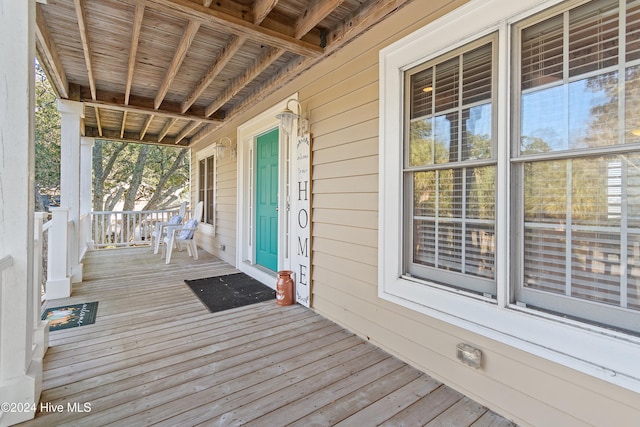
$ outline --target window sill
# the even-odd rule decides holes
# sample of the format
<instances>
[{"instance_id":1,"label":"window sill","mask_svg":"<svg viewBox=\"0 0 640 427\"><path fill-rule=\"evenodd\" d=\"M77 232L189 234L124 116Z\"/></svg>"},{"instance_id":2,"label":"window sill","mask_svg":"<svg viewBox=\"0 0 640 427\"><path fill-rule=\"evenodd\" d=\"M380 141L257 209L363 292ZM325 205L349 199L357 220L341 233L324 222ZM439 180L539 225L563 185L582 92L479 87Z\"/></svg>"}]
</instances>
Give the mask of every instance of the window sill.
<instances>
[{"instance_id":1,"label":"window sill","mask_svg":"<svg viewBox=\"0 0 640 427\"><path fill-rule=\"evenodd\" d=\"M640 393L640 367L637 363L637 356L640 351L640 338L563 319L518 306L501 307L487 300L461 296L458 292L451 292L402 278L384 282L381 277L379 288L379 297L383 299L531 354L576 370L632 391Z\"/></svg>"}]
</instances>

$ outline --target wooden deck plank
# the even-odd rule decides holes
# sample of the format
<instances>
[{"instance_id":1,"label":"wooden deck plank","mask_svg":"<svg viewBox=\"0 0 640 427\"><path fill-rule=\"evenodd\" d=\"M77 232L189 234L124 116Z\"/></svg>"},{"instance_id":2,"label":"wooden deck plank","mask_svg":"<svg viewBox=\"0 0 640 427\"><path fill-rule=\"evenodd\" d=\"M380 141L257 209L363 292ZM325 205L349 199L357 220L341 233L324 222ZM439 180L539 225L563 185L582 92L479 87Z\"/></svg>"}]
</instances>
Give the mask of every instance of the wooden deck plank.
<instances>
[{"instance_id":1,"label":"wooden deck plank","mask_svg":"<svg viewBox=\"0 0 640 427\"><path fill-rule=\"evenodd\" d=\"M389 358L353 374L343 380L337 381L317 391L302 398L295 396L295 400L249 422L245 425L257 427L268 425L272 426L281 425L287 425L301 418L302 414L306 414L327 405L344 396L372 382L379 381L387 375L393 376L394 380L399 382L408 381L420 376L419 372L394 358Z\"/></svg>"},{"instance_id":2,"label":"wooden deck plank","mask_svg":"<svg viewBox=\"0 0 640 427\"><path fill-rule=\"evenodd\" d=\"M463 398L463 395L448 387L442 385L432 392L381 424L381 426L387 427L412 426L423 426L440 414Z\"/></svg>"},{"instance_id":3,"label":"wooden deck plank","mask_svg":"<svg viewBox=\"0 0 640 427\"><path fill-rule=\"evenodd\" d=\"M343 424L371 425L386 421L388 425L421 425L426 423L505 427L513 424L313 312L299 305L281 307L271 301L212 314L185 284L184 280L236 273L236 269L202 250L198 261L179 251L168 266L147 248L90 251L84 261L84 282L74 285L73 297L47 302L50 307L98 300L98 315L94 324L50 333L50 348L44 359L42 404L63 405L63 412L40 412L23 426L166 425L228 425L277 426L281 425L320 426ZM67 404L91 404L90 412L69 411Z\"/></svg>"},{"instance_id":4,"label":"wooden deck plank","mask_svg":"<svg viewBox=\"0 0 640 427\"><path fill-rule=\"evenodd\" d=\"M344 426L363 425L369 423L377 425L389 419L393 414L403 410L419 399L429 394L441 384L433 378L423 375L418 378L394 391L383 398L369 405L356 413L336 424L338 426ZM392 408L394 412L389 409Z\"/></svg>"},{"instance_id":5,"label":"wooden deck plank","mask_svg":"<svg viewBox=\"0 0 640 427\"><path fill-rule=\"evenodd\" d=\"M368 383L361 387L341 397L338 396L328 404L318 409L314 408L308 415L300 417L290 425L302 427L313 426L334 425L383 398L391 392L414 380L423 374L412 368L407 372L403 372L399 373L393 372L384 376L373 382ZM396 413L394 411L390 416Z\"/></svg>"},{"instance_id":6,"label":"wooden deck plank","mask_svg":"<svg viewBox=\"0 0 640 427\"><path fill-rule=\"evenodd\" d=\"M430 422L425 425L429 427L454 427L462 425L472 425L483 415L487 412L487 408L477 403L466 397L464 397L456 403Z\"/></svg>"},{"instance_id":7,"label":"wooden deck plank","mask_svg":"<svg viewBox=\"0 0 640 427\"><path fill-rule=\"evenodd\" d=\"M502 417L491 411L488 411L480 417L476 422L472 424L472 427L514 427L515 425L514 423Z\"/></svg>"}]
</instances>

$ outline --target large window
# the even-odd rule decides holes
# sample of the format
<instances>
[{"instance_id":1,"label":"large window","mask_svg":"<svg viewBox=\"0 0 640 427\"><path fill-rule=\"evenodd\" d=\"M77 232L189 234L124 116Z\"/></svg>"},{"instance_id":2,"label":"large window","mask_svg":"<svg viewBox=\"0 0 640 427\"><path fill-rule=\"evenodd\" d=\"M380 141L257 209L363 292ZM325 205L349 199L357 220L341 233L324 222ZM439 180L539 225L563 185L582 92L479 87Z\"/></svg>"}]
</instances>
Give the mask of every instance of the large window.
<instances>
[{"instance_id":1,"label":"large window","mask_svg":"<svg viewBox=\"0 0 640 427\"><path fill-rule=\"evenodd\" d=\"M199 161L199 170L198 201L202 201L204 204L204 208L203 221L208 224L214 225L215 211L215 156L209 156Z\"/></svg>"},{"instance_id":2,"label":"large window","mask_svg":"<svg viewBox=\"0 0 640 427\"><path fill-rule=\"evenodd\" d=\"M380 54L380 145L378 285L381 298L634 390L640 390L640 365L632 362L640 349L640 0L518 0L488 0L466 4L445 17L383 49Z\"/></svg>"},{"instance_id":3,"label":"large window","mask_svg":"<svg viewBox=\"0 0 640 427\"><path fill-rule=\"evenodd\" d=\"M493 136L494 51L495 37L489 37L407 71L405 79L407 128L404 153L404 182L407 218L405 231L406 251L406 273L488 296L496 296L495 267L495 140Z\"/></svg>"},{"instance_id":4,"label":"large window","mask_svg":"<svg viewBox=\"0 0 640 427\"><path fill-rule=\"evenodd\" d=\"M554 11L544 19L519 23L514 29L514 38L518 41L514 74L520 77L514 97L519 108L518 128L513 141L513 174L518 196L513 203L516 214L519 256L516 293L518 301L565 315L639 332L640 288L640 120L640 8L636 1L598 0L571 9Z\"/></svg>"}]
</instances>

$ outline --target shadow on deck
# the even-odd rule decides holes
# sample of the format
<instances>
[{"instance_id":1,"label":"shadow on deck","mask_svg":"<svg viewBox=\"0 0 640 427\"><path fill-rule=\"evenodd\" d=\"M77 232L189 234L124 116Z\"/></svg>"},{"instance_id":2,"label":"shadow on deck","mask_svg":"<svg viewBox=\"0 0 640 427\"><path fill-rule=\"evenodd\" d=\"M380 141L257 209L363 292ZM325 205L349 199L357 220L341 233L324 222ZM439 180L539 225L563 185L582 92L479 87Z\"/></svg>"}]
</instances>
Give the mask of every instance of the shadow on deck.
<instances>
[{"instance_id":1,"label":"shadow on deck","mask_svg":"<svg viewBox=\"0 0 640 427\"><path fill-rule=\"evenodd\" d=\"M280 307L273 301L211 314L185 284L184 280L234 273L236 269L201 250L199 261L193 261L184 253L178 253L169 266L147 248L90 251L84 262L85 282L75 285L72 298L50 301L48 306L99 301L98 314L95 324L50 333L50 348L46 354L41 409L34 420L21 424L27 426L100 426L109 424L127 426L253 425L258 426L398 425L509 426L513 424L313 312L299 305Z\"/></svg>"}]
</instances>

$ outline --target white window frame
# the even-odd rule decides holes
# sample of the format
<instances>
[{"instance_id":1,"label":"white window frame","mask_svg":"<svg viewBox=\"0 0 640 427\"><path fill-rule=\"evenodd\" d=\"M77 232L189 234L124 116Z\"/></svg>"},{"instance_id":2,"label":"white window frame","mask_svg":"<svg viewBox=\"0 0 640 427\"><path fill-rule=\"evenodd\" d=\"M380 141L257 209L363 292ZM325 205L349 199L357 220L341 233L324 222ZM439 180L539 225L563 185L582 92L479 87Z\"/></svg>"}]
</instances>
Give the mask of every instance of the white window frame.
<instances>
[{"instance_id":1,"label":"white window frame","mask_svg":"<svg viewBox=\"0 0 640 427\"><path fill-rule=\"evenodd\" d=\"M196 176L197 181L196 204L199 200L200 190L200 161L208 159L210 157L214 157L213 164L214 173L213 188L213 199L214 197L213 206L213 220L212 224L206 223L206 215L207 211L206 202L203 211L203 221L198 225L204 229L208 229L210 233L214 233L216 224L216 217L217 219L216 211L217 189L217 153L215 144L213 144L196 153L196 157L197 171ZM206 173L205 175L205 182L206 180ZM205 191L205 198L206 196L206 189Z\"/></svg>"},{"instance_id":2,"label":"white window frame","mask_svg":"<svg viewBox=\"0 0 640 427\"><path fill-rule=\"evenodd\" d=\"M509 145L510 135L511 25L562 1L558 0L472 0L464 6L385 48L380 53L380 107L379 246L378 296L383 299L546 359L636 392L640 392L640 365L636 361L640 350L640 338L519 306L510 303L510 208ZM405 71L491 33L498 30L498 92L495 109L497 117L496 246L496 271L497 297L492 301L453 289L444 289L436 284L403 276L403 217L402 148L404 121L404 75Z\"/></svg>"}]
</instances>

